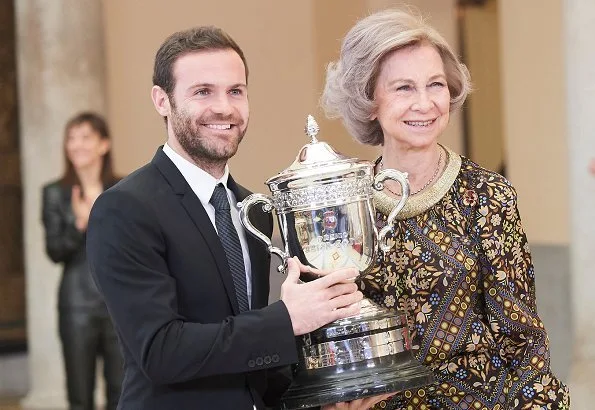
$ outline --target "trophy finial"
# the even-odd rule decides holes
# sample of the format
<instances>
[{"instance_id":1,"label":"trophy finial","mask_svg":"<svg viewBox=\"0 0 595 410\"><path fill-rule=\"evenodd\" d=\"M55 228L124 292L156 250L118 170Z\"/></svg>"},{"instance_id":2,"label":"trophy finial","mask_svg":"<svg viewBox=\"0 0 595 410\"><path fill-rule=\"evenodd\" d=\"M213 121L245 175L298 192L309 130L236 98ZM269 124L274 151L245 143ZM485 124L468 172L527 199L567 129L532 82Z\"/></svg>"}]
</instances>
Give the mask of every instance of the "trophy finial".
<instances>
[{"instance_id":1,"label":"trophy finial","mask_svg":"<svg viewBox=\"0 0 595 410\"><path fill-rule=\"evenodd\" d=\"M308 115L307 119L307 123L305 129L306 135L308 135L311 139L311 143L317 143L318 141L316 137L316 136L319 131L319 127L316 121L312 115Z\"/></svg>"}]
</instances>

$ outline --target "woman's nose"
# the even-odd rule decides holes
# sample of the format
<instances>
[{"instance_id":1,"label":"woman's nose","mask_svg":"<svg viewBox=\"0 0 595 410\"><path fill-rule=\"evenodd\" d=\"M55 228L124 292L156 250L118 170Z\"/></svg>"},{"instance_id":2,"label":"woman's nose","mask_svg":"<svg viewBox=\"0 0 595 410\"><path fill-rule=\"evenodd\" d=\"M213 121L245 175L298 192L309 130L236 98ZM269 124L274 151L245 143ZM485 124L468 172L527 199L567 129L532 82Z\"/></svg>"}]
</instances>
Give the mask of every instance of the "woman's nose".
<instances>
[{"instance_id":1,"label":"woman's nose","mask_svg":"<svg viewBox=\"0 0 595 410\"><path fill-rule=\"evenodd\" d=\"M422 90L417 93L416 94L416 100L413 105L412 109L423 112L428 112L426 111L432 110L431 109L433 105L432 101L427 91L426 90Z\"/></svg>"}]
</instances>

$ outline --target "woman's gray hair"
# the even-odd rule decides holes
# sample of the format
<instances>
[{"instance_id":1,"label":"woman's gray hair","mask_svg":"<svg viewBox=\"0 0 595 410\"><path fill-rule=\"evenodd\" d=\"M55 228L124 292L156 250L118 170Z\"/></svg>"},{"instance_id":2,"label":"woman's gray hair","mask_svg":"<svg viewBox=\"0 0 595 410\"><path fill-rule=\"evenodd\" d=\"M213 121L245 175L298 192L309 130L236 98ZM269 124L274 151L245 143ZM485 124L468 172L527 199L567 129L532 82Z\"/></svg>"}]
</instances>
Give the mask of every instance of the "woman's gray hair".
<instances>
[{"instance_id":1,"label":"woman's gray hair","mask_svg":"<svg viewBox=\"0 0 595 410\"><path fill-rule=\"evenodd\" d=\"M449 91L451 96L450 112L462 106L471 88L469 73L445 40L435 29L425 23L421 17L417 17L402 10L389 9L371 15L359 21L347 34L343 41L339 60L328 65L325 86L321 101L322 106L328 118L341 118L349 133L362 143L372 145L382 145L385 140L378 120L371 120L375 105L373 94L383 58L392 51L426 42L436 48L442 59Z\"/></svg>"}]
</instances>

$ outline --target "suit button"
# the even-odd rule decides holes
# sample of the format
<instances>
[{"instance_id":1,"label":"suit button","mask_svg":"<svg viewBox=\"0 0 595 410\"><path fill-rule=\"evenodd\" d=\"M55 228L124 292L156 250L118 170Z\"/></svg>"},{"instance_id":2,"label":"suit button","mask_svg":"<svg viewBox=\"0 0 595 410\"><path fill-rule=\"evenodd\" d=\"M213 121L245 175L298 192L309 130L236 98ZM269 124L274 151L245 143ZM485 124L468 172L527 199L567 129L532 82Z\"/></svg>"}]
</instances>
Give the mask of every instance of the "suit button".
<instances>
[{"instance_id":1,"label":"suit button","mask_svg":"<svg viewBox=\"0 0 595 410\"><path fill-rule=\"evenodd\" d=\"M272 362L274 363L278 363L280 359L278 355L276 354L275 353L272 357Z\"/></svg>"},{"instance_id":2,"label":"suit button","mask_svg":"<svg viewBox=\"0 0 595 410\"><path fill-rule=\"evenodd\" d=\"M272 360L270 356L268 355L264 357L264 363L268 365L269 364L270 364Z\"/></svg>"},{"instance_id":3,"label":"suit button","mask_svg":"<svg viewBox=\"0 0 595 410\"><path fill-rule=\"evenodd\" d=\"M249 360L248 363L248 367L252 367L251 368L255 367L255 361L253 360Z\"/></svg>"},{"instance_id":4,"label":"suit button","mask_svg":"<svg viewBox=\"0 0 595 410\"><path fill-rule=\"evenodd\" d=\"M263 365L263 359L262 357L258 357L256 360L256 365L261 366Z\"/></svg>"}]
</instances>

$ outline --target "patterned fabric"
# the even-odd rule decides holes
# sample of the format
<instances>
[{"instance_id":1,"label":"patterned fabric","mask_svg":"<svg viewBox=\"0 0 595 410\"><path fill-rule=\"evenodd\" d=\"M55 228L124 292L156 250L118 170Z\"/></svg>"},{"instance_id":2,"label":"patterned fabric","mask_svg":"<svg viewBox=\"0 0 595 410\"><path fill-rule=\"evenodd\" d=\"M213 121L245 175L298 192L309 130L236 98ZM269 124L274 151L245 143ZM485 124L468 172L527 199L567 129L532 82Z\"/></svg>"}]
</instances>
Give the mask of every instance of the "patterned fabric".
<instances>
[{"instance_id":1,"label":"patterned fabric","mask_svg":"<svg viewBox=\"0 0 595 410\"><path fill-rule=\"evenodd\" d=\"M239 306L241 312L249 310L249 306L247 294L247 285L245 268L243 258L242 250L238 234L233 224L230 211L230 206L225 187L221 184L217 184L211 197L210 202L215 208L215 223L219 237L224 248L227 257L228 263L233 279Z\"/></svg>"},{"instance_id":2,"label":"patterned fabric","mask_svg":"<svg viewBox=\"0 0 595 410\"><path fill-rule=\"evenodd\" d=\"M435 201L425 197L426 209L415 203L417 196L409 198L413 203L410 208L420 210L416 215L405 215L393 224L391 252L378 255L378 265L362 280L361 287L365 294L376 302L389 308L401 308L407 312L413 352L419 361L433 369L437 382L433 386L415 391L406 391L376 405L373 409L568 409L570 405L569 390L551 373L547 333L537 313L535 301L535 276L528 245L517 208L515 190L504 177L484 169L447 149L450 159L441 184L452 175L451 182ZM381 192L376 198L378 228L385 226L391 198Z\"/></svg>"}]
</instances>

